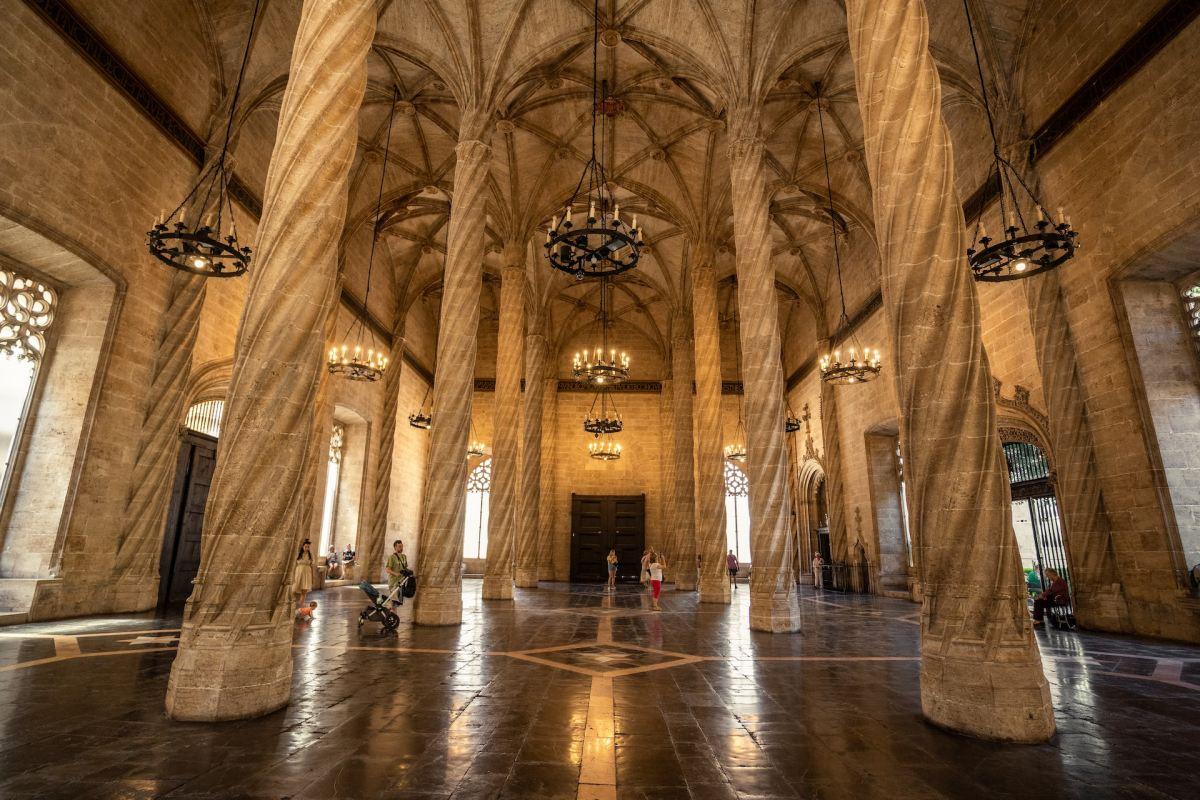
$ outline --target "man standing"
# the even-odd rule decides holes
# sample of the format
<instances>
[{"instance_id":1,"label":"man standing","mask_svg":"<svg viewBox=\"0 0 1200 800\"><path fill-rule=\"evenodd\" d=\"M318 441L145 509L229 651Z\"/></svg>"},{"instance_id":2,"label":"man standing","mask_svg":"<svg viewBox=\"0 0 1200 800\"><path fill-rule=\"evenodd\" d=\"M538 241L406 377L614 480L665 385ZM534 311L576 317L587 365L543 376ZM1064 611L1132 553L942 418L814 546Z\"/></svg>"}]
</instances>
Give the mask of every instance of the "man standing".
<instances>
[{"instance_id":1,"label":"man standing","mask_svg":"<svg viewBox=\"0 0 1200 800\"><path fill-rule=\"evenodd\" d=\"M726 560L731 587L736 591L736 578L740 567L738 559L732 548L728 553Z\"/></svg>"},{"instance_id":2,"label":"man standing","mask_svg":"<svg viewBox=\"0 0 1200 800\"><path fill-rule=\"evenodd\" d=\"M397 588L410 573L407 557L404 553L403 541L398 539L393 542L393 552L389 557L385 567L388 577L389 596L395 593L395 597L392 601L393 608L403 604L403 592L396 592Z\"/></svg>"}]
</instances>

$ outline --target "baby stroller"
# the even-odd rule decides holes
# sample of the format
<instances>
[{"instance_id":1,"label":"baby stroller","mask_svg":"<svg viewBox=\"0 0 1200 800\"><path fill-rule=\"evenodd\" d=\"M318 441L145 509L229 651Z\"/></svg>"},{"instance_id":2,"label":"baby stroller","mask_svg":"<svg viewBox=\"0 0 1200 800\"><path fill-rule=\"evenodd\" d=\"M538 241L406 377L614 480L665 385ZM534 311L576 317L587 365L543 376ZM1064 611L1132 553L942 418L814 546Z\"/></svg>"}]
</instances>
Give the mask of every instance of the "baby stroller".
<instances>
[{"instance_id":1,"label":"baby stroller","mask_svg":"<svg viewBox=\"0 0 1200 800\"><path fill-rule=\"evenodd\" d=\"M360 614L358 620L359 628L367 621L381 622L382 632L393 632L398 628L400 620L397 614L389 606L401 597L412 597L415 589L415 576L409 571L400 583L386 596L379 592L369 581L365 579L358 585L368 597L370 601L368 605Z\"/></svg>"}]
</instances>

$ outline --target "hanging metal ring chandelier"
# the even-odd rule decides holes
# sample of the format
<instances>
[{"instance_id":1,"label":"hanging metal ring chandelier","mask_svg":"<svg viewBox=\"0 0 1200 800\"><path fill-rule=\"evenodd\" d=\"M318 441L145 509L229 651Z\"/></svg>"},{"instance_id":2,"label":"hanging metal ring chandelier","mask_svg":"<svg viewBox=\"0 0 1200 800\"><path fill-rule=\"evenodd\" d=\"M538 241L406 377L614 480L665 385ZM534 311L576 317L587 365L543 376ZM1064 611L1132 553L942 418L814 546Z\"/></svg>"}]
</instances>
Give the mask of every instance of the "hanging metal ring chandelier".
<instances>
[{"instance_id":1,"label":"hanging metal ring chandelier","mask_svg":"<svg viewBox=\"0 0 1200 800\"><path fill-rule=\"evenodd\" d=\"M964 7L980 84L982 100L993 145L993 167L997 189L1001 235L996 238L990 237L983 223L981 211L974 235L974 243L966 252L973 277L980 282L1001 282L1026 278L1052 270L1073 257L1078 248L1077 237L1064 210L1059 207L1056 220L1050 220L1043 205L1012 164L1002 156L990 104L987 86L969 4L964 0ZM1032 215L1022 211L1023 203L1037 214L1037 221L1031 223Z\"/></svg>"},{"instance_id":2,"label":"hanging metal ring chandelier","mask_svg":"<svg viewBox=\"0 0 1200 800\"><path fill-rule=\"evenodd\" d=\"M226 129L219 158L205 170L179 205L169 213L164 212L147 233L147 249L156 259L173 268L201 277L228 278L243 275L249 268L252 249L239 243L233 205L229 192L230 180L228 154L232 130L262 0L256 0L252 13L242 60L230 106ZM199 202L191 208L196 221L189 220L189 203ZM222 222L228 218L226 233L222 234ZM215 191L215 207L210 205Z\"/></svg>"},{"instance_id":3,"label":"hanging metal ring chandelier","mask_svg":"<svg viewBox=\"0 0 1200 800\"><path fill-rule=\"evenodd\" d=\"M619 206L614 197L597 151L596 130L599 116L613 120L624 106L617 98L599 96L600 84L598 80L599 4L594 2L591 129L591 151L574 191L566 204L562 218L554 216L549 224L544 245L550 265L555 269L572 275L581 280L585 277L613 276L634 268L639 262L642 245L642 230L638 227L636 214L628 226L621 218ZM587 215L577 228L573 219L576 203L588 205Z\"/></svg>"},{"instance_id":4,"label":"hanging metal ring chandelier","mask_svg":"<svg viewBox=\"0 0 1200 800\"><path fill-rule=\"evenodd\" d=\"M584 430L598 438L603 434L610 434L617 433L623 430L623 420L614 403L611 416L608 407L609 400L608 391L605 389L598 392L586 417L583 426ZM600 415L593 416L597 399L601 404Z\"/></svg>"},{"instance_id":5,"label":"hanging metal ring chandelier","mask_svg":"<svg viewBox=\"0 0 1200 800\"><path fill-rule=\"evenodd\" d=\"M602 438L598 437L588 445L588 449L589 457L596 460L607 461L611 461L620 460L622 453L622 447L619 443L612 439L611 435L607 434Z\"/></svg>"},{"instance_id":6,"label":"hanging metal ring chandelier","mask_svg":"<svg viewBox=\"0 0 1200 800\"><path fill-rule=\"evenodd\" d=\"M860 347L852 330L846 307L844 288L840 265L840 251L836 221L837 217L833 201L830 169L823 118L822 98L818 96L816 100L828 199L828 211L841 306L840 329L849 333L853 345L849 349L849 359L843 362L840 349L824 354L819 360L819 371L823 381L834 385L853 384L871 381L882 371L880 350ZM797 420L796 430L800 426Z\"/></svg>"},{"instance_id":7,"label":"hanging metal ring chandelier","mask_svg":"<svg viewBox=\"0 0 1200 800\"><path fill-rule=\"evenodd\" d=\"M432 423L431 411L426 411L430 389L427 389L420 406L417 411L410 414L408 418L410 426L422 430L430 430Z\"/></svg>"},{"instance_id":8,"label":"hanging metal ring chandelier","mask_svg":"<svg viewBox=\"0 0 1200 800\"><path fill-rule=\"evenodd\" d=\"M600 281L600 307L598 317L601 330L601 345L591 350L585 349L576 353L573 359L572 368L575 378L597 387L611 386L622 382L628 378L630 363L628 355L613 348L609 349L608 332L609 323L608 314L609 298L611 290L607 276L601 276Z\"/></svg>"}]
</instances>

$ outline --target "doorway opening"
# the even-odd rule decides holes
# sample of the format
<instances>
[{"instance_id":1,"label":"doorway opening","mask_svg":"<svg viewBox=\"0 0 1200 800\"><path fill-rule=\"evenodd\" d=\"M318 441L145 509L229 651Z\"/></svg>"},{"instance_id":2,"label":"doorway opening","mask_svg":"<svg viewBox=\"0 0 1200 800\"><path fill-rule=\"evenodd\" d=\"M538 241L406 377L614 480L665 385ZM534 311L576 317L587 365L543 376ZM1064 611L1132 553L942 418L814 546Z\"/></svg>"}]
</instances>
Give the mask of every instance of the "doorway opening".
<instances>
[{"instance_id":1,"label":"doorway opening","mask_svg":"<svg viewBox=\"0 0 1200 800\"><path fill-rule=\"evenodd\" d=\"M571 565L571 582L601 583L607 581L607 567L606 558L610 550L615 550L618 561L618 582L628 583L640 580L640 560L645 547L645 495L627 496L587 496L572 494Z\"/></svg>"},{"instance_id":2,"label":"doorway opening","mask_svg":"<svg viewBox=\"0 0 1200 800\"><path fill-rule=\"evenodd\" d=\"M176 477L168 513L160 560L159 607L174 606L185 602L191 594L193 581L199 569L204 513L216 462L217 441L224 404L220 399L193 404L188 411L177 462Z\"/></svg>"},{"instance_id":3,"label":"doorway opening","mask_svg":"<svg viewBox=\"0 0 1200 800\"><path fill-rule=\"evenodd\" d=\"M1073 586L1056 497L1050 479L1049 463L1041 447L1031 442L1006 442L1004 448L1011 484L1013 525L1024 571L1027 591L1031 596L1040 592L1049 585L1045 575L1046 569L1052 569L1066 580L1073 596Z\"/></svg>"}]
</instances>

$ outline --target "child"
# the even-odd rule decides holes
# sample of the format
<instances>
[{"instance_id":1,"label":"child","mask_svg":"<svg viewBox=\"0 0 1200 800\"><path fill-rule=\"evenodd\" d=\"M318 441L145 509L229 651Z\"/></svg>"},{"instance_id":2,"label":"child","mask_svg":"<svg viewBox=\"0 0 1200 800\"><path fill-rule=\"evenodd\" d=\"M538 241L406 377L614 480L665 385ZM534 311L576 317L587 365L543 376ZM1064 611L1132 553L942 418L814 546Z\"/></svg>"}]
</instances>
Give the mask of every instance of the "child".
<instances>
[{"instance_id":1,"label":"child","mask_svg":"<svg viewBox=\"0 0 1200 800\"><path fill-rule=\"evenodd\" d=\"M305 622L310 621L314 618L315 610L318 606L317 601L310 601L309 605L299 607L296 612L297 620Z\"/></svg>"},{"instance_id":2,"label":"child","mask_svg":"<svg viewBox=\"0 0 1200 800\"><path fill-rule=\"evenodd\" d=\"M663 576L663 570L666 565L666 560L656 553L651 553L651 561L648 567L652 597L652 606L653 610L658 611L662 610L659 604L659 598L661 591L661 587Z\"/></svg>"}]
</instances>

